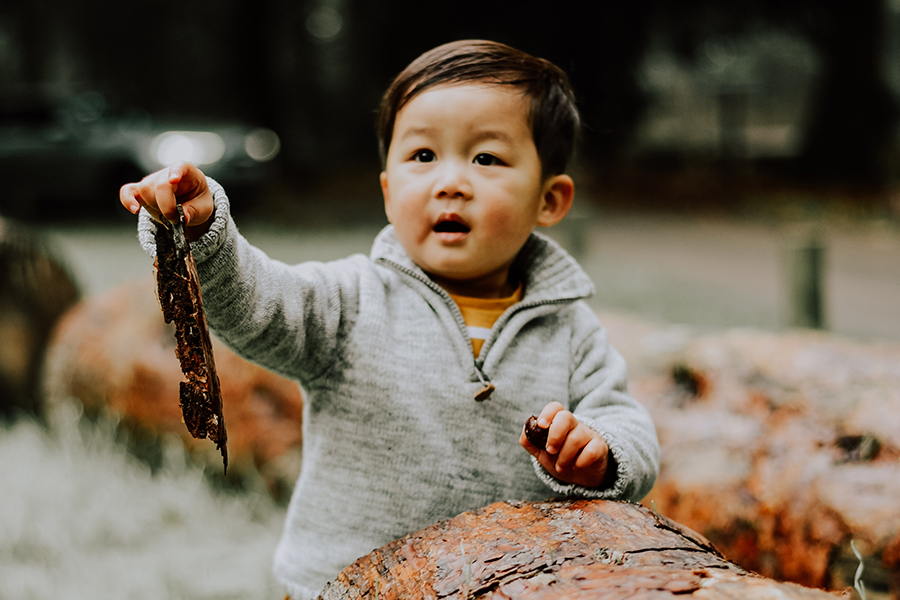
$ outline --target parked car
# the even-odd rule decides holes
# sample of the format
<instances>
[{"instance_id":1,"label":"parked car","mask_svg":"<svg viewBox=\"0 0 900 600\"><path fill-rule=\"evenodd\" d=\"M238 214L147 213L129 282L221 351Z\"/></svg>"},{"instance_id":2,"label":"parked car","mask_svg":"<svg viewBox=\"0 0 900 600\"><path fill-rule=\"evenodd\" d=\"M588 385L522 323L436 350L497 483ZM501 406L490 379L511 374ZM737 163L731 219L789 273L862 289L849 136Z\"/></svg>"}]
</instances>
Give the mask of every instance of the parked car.
<instances>
[{"instance_id":1,"label":"parked car","mask_svg":"<svg viewBox=\"0 0 900 600\"><path fill-rule=\"evenodd\" d=\"M0 98L0 209L0 214L25 219L58 215L82 214L86 215L109 214L118 209L116 201L119 186L179 160L190 161L241 196L240 192L253 191L274 175L280 144L279 136L269 129L238 123L196 119L179 122L160 122L141 109L113 111L101 94L89 92L60 101L41 97Z\"/></svg>"}]
</instances>

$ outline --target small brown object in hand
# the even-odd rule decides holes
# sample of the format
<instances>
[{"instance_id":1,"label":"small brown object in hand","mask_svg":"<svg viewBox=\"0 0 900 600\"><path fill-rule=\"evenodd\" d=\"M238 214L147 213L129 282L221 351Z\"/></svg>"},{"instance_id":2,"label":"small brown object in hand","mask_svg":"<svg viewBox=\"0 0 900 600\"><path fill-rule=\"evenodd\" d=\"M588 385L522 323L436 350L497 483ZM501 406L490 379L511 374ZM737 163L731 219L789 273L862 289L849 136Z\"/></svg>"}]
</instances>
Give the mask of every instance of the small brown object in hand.
<instances>
[{"instance_id":1,"label":"small brown object in hand","mask_svg":"<svg viewBox=\"0 0 900 600\"><path fill-rule=\"evenodd\" d=\"M532 445L541 450L545 450L548 437L549 429L541 428L538 424L538 418L535 416L530 416L525 423L525 436Z\"/></svg>"}]
</instances>

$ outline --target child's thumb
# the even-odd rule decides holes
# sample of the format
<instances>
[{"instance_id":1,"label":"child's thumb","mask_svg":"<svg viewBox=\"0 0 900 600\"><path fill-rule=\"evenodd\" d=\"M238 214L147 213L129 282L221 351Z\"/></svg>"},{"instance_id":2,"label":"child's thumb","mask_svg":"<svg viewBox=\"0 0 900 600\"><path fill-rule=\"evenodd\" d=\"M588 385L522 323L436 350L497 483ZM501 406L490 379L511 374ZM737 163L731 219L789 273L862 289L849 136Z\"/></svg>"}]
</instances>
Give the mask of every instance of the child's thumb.
<instances>
[{"instance_id":1,"label":"child's thumb","mask_svg":"<svg viewBox=\"0 0 900 600\"><path fill-rule=\"evenodd\" d=\"M175 185L180 183L185 174L184 170L180 164L176 164L169 167L169 171L167 180L170 184Z\"/></svg>"}]
</instances>

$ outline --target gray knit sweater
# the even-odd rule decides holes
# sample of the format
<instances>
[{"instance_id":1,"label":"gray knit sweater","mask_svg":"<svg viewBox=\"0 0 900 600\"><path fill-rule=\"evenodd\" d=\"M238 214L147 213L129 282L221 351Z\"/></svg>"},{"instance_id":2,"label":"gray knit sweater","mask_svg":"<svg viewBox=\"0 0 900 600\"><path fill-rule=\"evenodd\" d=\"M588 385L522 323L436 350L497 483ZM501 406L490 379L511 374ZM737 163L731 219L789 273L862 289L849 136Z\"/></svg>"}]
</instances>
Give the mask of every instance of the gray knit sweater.
<instances>
[{"instance_id":1,"label":"gray knit sweater","mask_svg":"<svg viewBox=\"0 0 900 600\"><path fill-rule=\"evenodd\" d=\"M575 261L551 240L532 234L513 267L524 284L524 298L500 317L475 360L463 318L450 297L411 261L389 225L376 238L370 256L356 255L335 262L288 265L270 259L239 235L221 187L211 180L217 214L209 233L193 244L209 324L217 336L242 356L300 383L305 393L302 470L289 507L283 535L275 555L275 573L294 600L313 598L346 565L379 546L437 521L502 499L534 500L566 495L638 501L651 489L658 471L658 442L650 415L626 392L626 368L622 357L609 345L604 330L583 299L594 291L590 281ZM594 491L554 480L517 442L525 420L556 399L605 438L618 464L613 487ZM144 214L139 225L142 244L152 253L154 223ZM473 397L487 380L497 388L486 401L476 402Z\"/></svg>"}]
</instances>

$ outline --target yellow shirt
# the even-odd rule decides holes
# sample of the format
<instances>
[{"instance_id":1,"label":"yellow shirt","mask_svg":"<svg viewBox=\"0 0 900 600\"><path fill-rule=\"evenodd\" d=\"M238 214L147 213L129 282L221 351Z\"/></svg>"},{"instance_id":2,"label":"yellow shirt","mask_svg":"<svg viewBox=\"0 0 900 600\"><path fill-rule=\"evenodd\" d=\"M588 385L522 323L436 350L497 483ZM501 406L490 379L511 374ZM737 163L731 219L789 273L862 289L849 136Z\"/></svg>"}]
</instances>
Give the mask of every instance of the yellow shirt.
<instances>
[{"instance_id":1,"label":"yellow shirt","mask_svg":"<svg viewBox=\"0 0 900 600\"><path fill-rule=\"evenodd\" d=\"M496 321L508 308L521 300L523 289L521 283L514 293L507 298L491 299L478 298L449 294L459 308L466 324L473 348L473 353L477 357L485 340L489 337L491 328Z\"/></svg>"}]
</instances>

